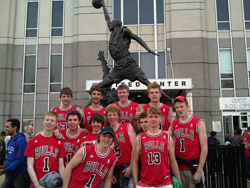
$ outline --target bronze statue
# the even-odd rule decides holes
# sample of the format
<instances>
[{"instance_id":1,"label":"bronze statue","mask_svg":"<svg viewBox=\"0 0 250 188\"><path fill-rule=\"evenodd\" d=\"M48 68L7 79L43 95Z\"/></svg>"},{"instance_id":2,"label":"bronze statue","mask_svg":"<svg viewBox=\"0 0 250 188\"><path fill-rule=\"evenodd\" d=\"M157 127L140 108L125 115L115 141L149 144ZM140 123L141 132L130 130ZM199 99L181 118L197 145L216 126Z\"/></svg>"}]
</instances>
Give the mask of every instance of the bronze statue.
<instances>
[{"instance_id":1,"label":"bronze statue","mask_svg":"<svg viewBox=\"0 0 250 188\"><path fill-rule=\"evenodd\" d=\"M131 43L131 39L135 40L142 46L150 53L154 55L158 55L154 51L150 49L144 41L139 37L131 32L126 26L122 26L122 22L119 20L111 20L107 11L104 0L95 0L91 2L95 8L99 8L103 7L104 16L107 23L109 29L111 33L109 43L109 51L111 56L115 61L114 67L112 71L107 74L103 79L104 80L97 85L102 88L109 86L115 83L119 84L122 80L127 79L133 82L133 81L137 80L147 86L150 82L141 68L137 65L135 61L130 54L129 49ZM163 92L162 94L167 98L172 101L172 99Z\"/></svg>"}]
</instances>

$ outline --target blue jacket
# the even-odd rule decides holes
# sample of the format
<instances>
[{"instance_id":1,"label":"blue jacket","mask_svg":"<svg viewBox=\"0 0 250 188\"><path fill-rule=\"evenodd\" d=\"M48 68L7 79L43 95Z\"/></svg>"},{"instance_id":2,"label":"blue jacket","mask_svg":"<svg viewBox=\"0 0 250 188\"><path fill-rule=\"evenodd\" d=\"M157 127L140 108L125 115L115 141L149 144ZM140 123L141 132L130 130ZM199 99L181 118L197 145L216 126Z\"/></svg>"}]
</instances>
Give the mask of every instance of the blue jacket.
<instances>
[{"instance_id":1,"label":"blue jacket","mask_svg":"<svg viewBox=\"0 0 250 188\"><path fill-rule=\"evenodd\" d=\"M18 132L14 137L9 140L7 147L7 156L6 165L8 165L8 167L4 169L4 173L11 174L25 174L23 173L27 172L27 157L23 157L24 153L27 143L24 133Z\"/></svg>"}]
</instances>

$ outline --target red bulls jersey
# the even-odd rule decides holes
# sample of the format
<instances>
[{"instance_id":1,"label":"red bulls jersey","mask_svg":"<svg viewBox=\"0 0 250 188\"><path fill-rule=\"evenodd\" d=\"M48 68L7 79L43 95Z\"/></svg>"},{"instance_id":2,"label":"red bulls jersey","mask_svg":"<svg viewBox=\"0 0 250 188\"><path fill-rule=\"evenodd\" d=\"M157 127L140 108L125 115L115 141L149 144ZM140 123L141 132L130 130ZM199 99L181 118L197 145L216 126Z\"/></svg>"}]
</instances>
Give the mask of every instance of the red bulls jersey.
<instances>
[{"instance_id":1,"label":"red bulls jersey","mask_svg":"<svg viewBox=\"0 0 250 188\"><path fill-rule=\"evenodd\" d=\"M170 142L170 137L167 132L163 132L161 131L160 133L156 135L152 135L147 132L143 133L138 136L138 140L140 148L140 158L142 166L140 173L141 181L138 185L143 186L152 187L156 187L168 185L171 185L171 178L170 171L168 154Z\"/></svg>"},{"instance_id":2,"label":"red bulls jersey","mask_svg":"<svg viewBox=\"0 0 250 188\"><path fill-rule=\"evenodd\" d=\"M85 128L90 132L92 132L92 128L89 124L89 121L92 115L93 114L98 112L99 114L100 112L101 116L102 114L105 120L105 125L104 125L105 127L107 123L106 122L105 111L105 107L102 107L98 109L95 109L90 106L89 106L83 109L83 120L84 128Z\"/></svg>"},{"instance_id":3,"label":"red bulls jersey","mask_svg":"<svg viewBox=\"0 0 250 188\"><path fill-rule=\"evenodd\" d=\"M199 125L202 120L194 116L192 116L188 121L184 122L180 121L180 117L172 122L172 126L175 139L175 152L176 158L180 158L186 160L191 160L200 157L201 149L200 151L199 136ZM190 169L187 165L178 164L179 168L179 170L187 170L189 171Z\"/></svg>"},{"instance_id":4,"label":"red bulls jersey","mask_svg":"<svg viewBox=\"0 0 250 188\"><path fill-rule=\"evenodd\" d=\"M249 146L250 140L250 134L247 134L243 136L243 141L242 142L245 146L245 155L246 157L250 157L250 150Z\"/></svg>"},{"instance_id":5,"label":"red bulls jersey","mask_svg":"<svg viewBox=\"0 0 250 188\"><path fill-rule=\"evenodd\" d=\"M90 134L88 134L83 137L84 141L97 141L97 138L98 134L88 133Z\"/></svg>"},{"instance_id":6,"label":"red bulls jersey","mask_svg":"<svg viewBox=\"0 0 250 188\"><path fill-rule=\"evenodd\" d=\"M63 136L63 142L66 155L66 158L64 158L64 165L66 166L73 157L80 147L82 142L83 142L83 138L86 134L79 130L77 134L73 136L69 135L69 129L64 129L59 131Z\"/></svg>"},{"instance_id":7,"label":"red bulls jersey","mask_svg":"<svg viewBox=\"0 0 250 188\"><path fill-rule=\"evenodd\" d=\"M123 163L130 163L131 159L132 146L131 145L130 139L128 134L129 124L130 123L121 123L117 128L115 131L115 138L114 147L115 153L118 158L117 164L116 164L117 166Z\"/></svg>"},{"instance_id":8,"label":"red bulls jersey","mask_svg":"<svg viewBox=\"0 0 250 188\"><path fill-rule=\"evenodd\" d=\"M83 152L84 156L83 160L72 172L68 188L97 188L105 177L108 172L112 166L116 163L117 159L114 153L114 152L109 149L107 153L105 155L101 155L98 150L97 148L97 144L93 145L89 145L83 146Z\"/></svg>"},{"instance_id":9,"label":"red bulls jersey","mask_svg":"<svg viewBox=\"0 0 250 188\"><path fill-rule=\"evenodd\" d=\"M56 127L54 128L55 130L58 129L67 129L68 127L66 120L66 117L69 112L73 110L79 110L79 108L74 106L71 106L71 105L67 108L63 108L60 106L52 108L51 111L52 111L58 114L58 123Z\"/></svg>"},{"instance_id":10,"label":"red bulls jersey","mask_svg":"<svg viewBox=\"0 0 250 188\"><path fill-rule=\"evenodd\" d=\"M119 123L128 123L132 124L136 113L136 109L140 110L139 109L142 107L139 104L131 101L128 101L130 102L126 105L122 105L119 100L118 102L112 103L118 106L121 110L121 118L119 119Z\"/></svg>"},{"instance_id":11,"label":"red bulls jersey","mask_svg":"<svg viewBox=\"0 0 250 188\"><path fill-rule=\"evenodd\" d=\"M41 135L43 134L38 134L38 135L30 139L26 147L24 155L25 156L34 158L34 168L38 181L46 174L52 171L54 171L58 172L59 164L58 162L59 158L64 158L65 156L65 152L64 150L62 141L58 140L53 136L49 137L45 137ZM34 186L33 181L30 186Z\"/></svg>"},{"instance_id":12,"label":"red bulls jersey","mask_svg":"<svg viewBox=\"0 0 250 188\"><path fill-rule=\"evenodd\" d=\"M170 117L172 110L169 106L166 105L161 103L160 106L154 106L150 103L147 104L142 107L144 111L149 111L147 110L151 107L156 107L160 109L161 113L162 121L161 119L160 126L159 124L161 130L166 131L168 131L170 124Z\"/></svg>"}]
</instances>

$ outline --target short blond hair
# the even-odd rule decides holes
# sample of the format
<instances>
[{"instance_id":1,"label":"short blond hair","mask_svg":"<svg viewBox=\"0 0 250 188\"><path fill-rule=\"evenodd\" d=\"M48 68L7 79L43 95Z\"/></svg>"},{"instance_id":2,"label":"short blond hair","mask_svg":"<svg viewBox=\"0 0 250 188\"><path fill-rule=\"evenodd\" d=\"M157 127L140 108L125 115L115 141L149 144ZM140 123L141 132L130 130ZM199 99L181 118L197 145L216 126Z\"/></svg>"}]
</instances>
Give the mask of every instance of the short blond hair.
<instances>
[{"instance_id":1,"label":"short blond hair","mask_svg":"<svg viewBox=\"0 0 250 188\"><path fill-rule=\"evenodd\" d=\"M56 117L56 123L58 120L58 114L52 111L48 111L50 112L45 113L43 119L44 120L46 116L49 116Z\"/></svg>"},{"instance_id":2,"label":"short blond hair","mask_svg":"<svg viewBox=\"0 0 250 188\"><path fill-rule=\"evenodd\" d=\"M119 119L121 116L121 112L120 108L116 105L115 104L111 104L107 106L105 110L105 116L108 117L108 113L111 112L117 112Z\"/></svg>"},{"instance_id":3,"label":"short blond hair","mask_svg":"<svg viewBox=\"0 0 250 188\"><path fill-rule=\"evenodd\" d=\"M147 112L147 114L152 114L161 116L161 112L159 108L155 107L150 107Z\"/></svg>"},{"instance_id":4,"label":"short blond hair","mask_svg":"<svg viewBox=\"0 0 250 188\"><path fill-rule=\"evenodd\" d=\"M120 90L126 89L129 94L129 87L127 85L123 84L122 84L117 87L117 91Z\"/></svg>"},{"instance_id":5,"label":"short blond hair","mask_svg":"<svg viewBox=\"0 0 250 188\"><path fill-rule=\"evenodd\" d=\"M159 89L159 92L162 93L162 90L159 84L157 83L150 83L147 87L147 92L149 95L150 89Z\"/></svg>"}]
</instances>

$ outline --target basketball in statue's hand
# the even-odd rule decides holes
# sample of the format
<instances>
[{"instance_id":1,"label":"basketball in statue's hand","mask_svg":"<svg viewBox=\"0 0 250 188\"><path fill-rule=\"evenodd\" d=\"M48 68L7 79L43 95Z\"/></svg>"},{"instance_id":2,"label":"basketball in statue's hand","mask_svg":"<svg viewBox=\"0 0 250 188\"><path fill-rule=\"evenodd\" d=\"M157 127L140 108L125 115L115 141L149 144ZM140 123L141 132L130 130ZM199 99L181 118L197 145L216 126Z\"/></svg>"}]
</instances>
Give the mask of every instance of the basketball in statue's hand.
<instances>
[{"instance_id":1,"label":"basketball in statue's hand","mask_svg":"<svg viewBox=\"0 0 250 188\"><path fill-rule=\"evenodd\" d=\"M94 8L98 9L102 7L103 6L101 2L103 1L101 0L92 0L92 4Z\"/></svg>"}]
</instances>

